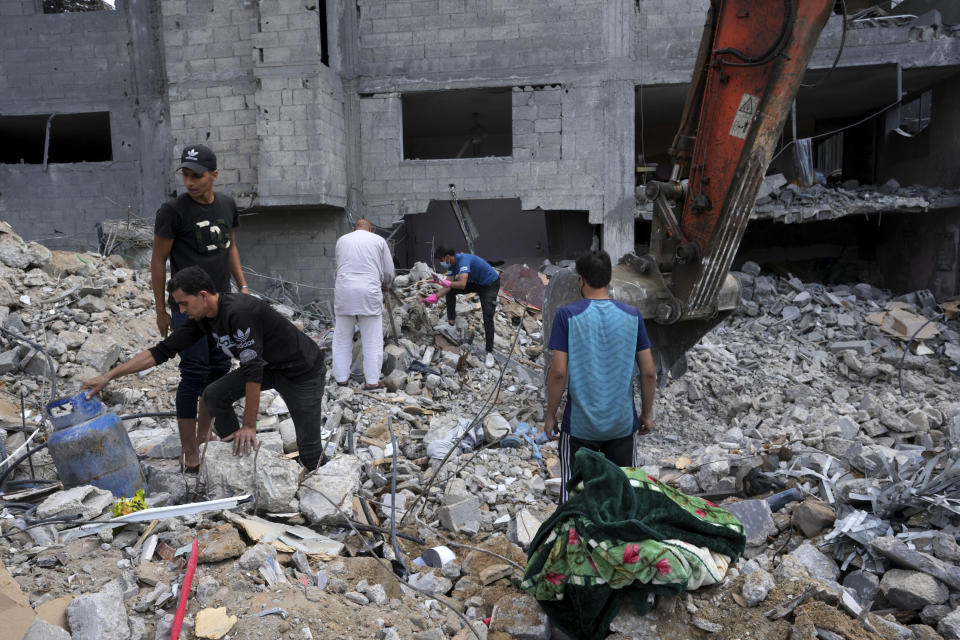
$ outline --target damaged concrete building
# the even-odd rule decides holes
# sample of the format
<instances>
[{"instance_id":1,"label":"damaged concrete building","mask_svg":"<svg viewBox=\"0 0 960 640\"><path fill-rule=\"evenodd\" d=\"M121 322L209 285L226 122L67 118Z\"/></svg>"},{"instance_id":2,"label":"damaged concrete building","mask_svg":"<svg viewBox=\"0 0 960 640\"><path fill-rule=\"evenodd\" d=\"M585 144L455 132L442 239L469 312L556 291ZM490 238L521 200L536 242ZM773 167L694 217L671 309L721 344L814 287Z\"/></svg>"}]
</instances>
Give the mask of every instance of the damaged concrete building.
<instances>
[{"instance_id":1,"label":"damaged concrete building","mask_svg":"<svg viewBox=\"0 0 960 640\"><path fill-rule=\"evenodd\" d=\"M665 154L677 125L709 2L705 0L601 0L508 2L501 0L315 0L126 0L72 3L98 10L71 11L64 1L8 0L0 4L0 158L0 216L27 238L58 248L95 247L98 221L136 217L150 222L160 202L179 186L173 159L184 144L201 141L220 154L219 187L233 194L244 211L239 238L245 264L259 275L309 285L308 299L331 294L334 241L354 217L363 215L390 233L401 265L428 258L435 243L464 241L450 204L469 211L478 234L475 250L489 259L530 262L569 257L597 240L616 258L647 242L649 207L637 193ZM950 194L960 183L960 106L960 13L952 2L929 0L878 3L847 1L847 18L832 16L821 39L771 173L792 177L794 139L811 139L810 156L825 185L763 191L739 260L792 261L820 269L817 277L830 280L830 268L899 292L929 288L939 297L957 294L960 200Z\"/></svg>"}]
</instances>

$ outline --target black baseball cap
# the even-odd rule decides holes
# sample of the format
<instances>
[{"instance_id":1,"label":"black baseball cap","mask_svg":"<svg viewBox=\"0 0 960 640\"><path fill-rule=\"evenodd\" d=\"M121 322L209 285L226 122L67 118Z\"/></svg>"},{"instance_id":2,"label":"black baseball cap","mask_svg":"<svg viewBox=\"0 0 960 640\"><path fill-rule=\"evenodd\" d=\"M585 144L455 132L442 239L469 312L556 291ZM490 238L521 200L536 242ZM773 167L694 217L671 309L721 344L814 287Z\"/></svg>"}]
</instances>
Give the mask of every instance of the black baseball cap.
<instances>
[{"instance_id":1,"label":"black baseball cap","mask_svg":"<svg viewBox=\"0 0 960 640\"><path fill-rule=\"evenodd\" d=\"M196 173L201 175L207 171L213 171L217 170L217 162L215 153L208 147L204 145L192 145L185 146L181 154L181 162L180 169L188 169Z\"/></svg>"}]
</instances>

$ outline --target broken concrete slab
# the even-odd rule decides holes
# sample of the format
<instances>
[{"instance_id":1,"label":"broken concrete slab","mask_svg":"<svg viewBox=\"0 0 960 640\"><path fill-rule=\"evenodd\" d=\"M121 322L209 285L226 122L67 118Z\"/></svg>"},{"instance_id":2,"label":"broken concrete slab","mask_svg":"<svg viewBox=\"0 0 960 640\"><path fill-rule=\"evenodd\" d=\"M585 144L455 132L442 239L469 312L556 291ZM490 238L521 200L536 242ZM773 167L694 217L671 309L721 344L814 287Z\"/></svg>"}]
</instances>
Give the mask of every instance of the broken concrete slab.
<instances>
[{"instance_id":1,"label":"broken concrete slab","mask_svg":"<svg viewBox=\"0 0 960 640\"><path fill-rule=\"evenodd\" d=\"M844 578L842 585L847 588L853 590L858 603L862 606L866 606L871 600L879 587L879 578L874 574L870 572L862 570L850 571Z\"/></svg>"},{"instance_id":2,"label":"broken concrete slab","mask_svg":"<svg viewBox=\"0 0 960 640\"><path fill-rule=\"evenodd\" d=\"M61 627L54 625L39 618L36 618L27 630L26 634L22 636L22 640L72 640L70 633Z\"/></svg>"},{"instance_id":3,"label":"broken concrete slab","mask_svg":"<svg viewBox=\"0 0 960 640\"><path fill-rule=\"evenodd\" d=\"M225 523L201 531L197 537L199 548L198 562L203 563L219 562L228 559L238 557L248 548L240 537L238 531L230 524Z\"/></svg>"},{"instance_id":4,"label":"broken concrete slab","mask_svg":"<svg viewBox=\"0 0 960 640\"><path fill-rule=\"evenodd\" d=\"M53 494L40 503L35 512L38 519L79 517L84 520L89 520L99 516L115 502L113 494L109 491L90 485L84 485Z\"/></svg>"},{"instance_id":5,"label":"broken concrete slab","mask_svg":"<svg viewBox=\"0 0 960 640\"><path fill-rule=\"evenodd\" d=\"M840 341L831 343L827 347L829 351L836 353L841 353L845 351L850 350L862 356L869 356L873 350L873 344L868 340L856 340L852 341Z\"/></svg>"},{"instance_id":6,"label":"broken concrete slab","mask_svg":"<svg viewBox=\"0 0 960 640\"><path fill-rule=\"evenodd\" d=\"M892 560L896 565L916 571L921 571L944 583L952 589L960 592L960 567L946 563L930 555L917 551L909 549L905 542L892 536L881 536L870 541L869 546L875 552Z\"/></svg>"},{"instance_id":7,"label":"broken concrete slab","mask_svg":"<svg viewBox=\"0 0 960 640\"><path fill-rule=\"evenodd\" d=\"M80 309L88 313L96 313L106 311L106 304L102 297L91 295L86 295L79 300L76 305Z\"/></svg>"},{"instance_id":8,"label":"broken concrete slab","mask_svg":"<svg viewBox=\"0 0 960 640\"><path fill-rule=\"evenodd\" d=\"M472 530L476 529L475 525L483 519L480 510L480 503L476 496L471 495L449 494L444 495L438 514L441 524L446 529L455 533L459 533L467 529Z\"/></svg>"},{"instance_id":9,"label":"broken concrete slab","mask_svg":"<svg viewBox=\"0 0 960 640\"><path fill-rule=\"evenodd\" d=\"M20 360L20 356L18 350L10 350L0 354L0 375L2 375L19 370Z\"/></svg>"},{"instance_id":10,"label":"broken concrete slab","mask_svg":"<svg viewBox=\"0 0 960 640\"><path fill-rule=\"evenodd\" d=\"M129 636L128 617L123 601L114 593L106 592L98 592L78 596L67 606L67 616L73 640L127 640Z\"/></svg>"},{"instance_id":11,"label":"broken concrete slab","mask_svg":"<svg viewBox=\"0 0 960 640\"><path fill-rule=\"evenodd\" d=\"M808 542L805 542L788 555L796 560L815 578L821 580L834 582L840 577L840 570L836 562Z\"/></svg>"},{"instance_id":12,"label":"broken concrete slab","mask_svg":"<svg viewBox=\"0 0 960 640\"><path fill-rule=\"evenodd\" d=\"M761 546L766 544L767 537L774 535L779 531L773 519L769 504L764 500L746 500L725 505L724 508L736 517L744 525L744 534L747 540L747 546Z\"/></svg>"},{"instance_id":13,"label":"broken concrete slab","mask_svg":"<svg viewBox=\"0 0 960 640\"><path fill-rule=\"evenodd\" d=\"M535 598L525 593L517 595L508 595L501 598L495 603L491 614L490 633L499 632L506 633L512 638L527 640L549 640L551 633L551 625L546 614L541 608Z\"/></svg>"},{"instance_id":14,"label":"broken concrete slab","mask_svg":"<svg viewBox=\"0 0 960 640\"><path fill-rule=\"evenodd\" d=\"M216 608L206 608L201 610L196 614L194 634L199 638L218 640L226 635L233 627L236 623L238 619L235 615L228 615L226 607L220 607Z\"/></svg>"},{"instance_id":15,"label":"broken concrete slab","mask_svg":"<svg viewBox=\"0 0 960 640\"><path fill-rule=\"evenodd\" d=\"M255 454L234 456L232 442L211 442L207 444L202 471L208 494L211 500L254 492L254 477L256 481L257 508L270 512L289 512L297 510L296 495L298 486L299 464L270 449L262 448ZM256 476L253 470L256 462Z\"/></svg>"},{"instance_id":16,"label":"broken concrete slab","mask_svg":"<svg viewBox=\"0 0 960 640\"><path fill-rule=\"evenodd\" d=\"M927 574L922 572L896 569L891 569L885 572L880 582L880 588L884 595L891 604L900 609L917 611L929 605L944 604L949 596L949 589L944 584Z\"/></svg>"},{"instance_id":17,"label":"broken concrete slab","mask_svg":"<svg viewBox=\"0 0 960 640\"><path fill-rule=\"evenodd\" d=\"M186 501L188 493L192 491L197 480L195 475L189 475L182 473L178 460L147 458L140 463L147 481L147 489L148 495L154 495L160 493L168 493L172 504L179 504Z\"/></svg>"},{"instance_id":18,"label":"broken concrete slab","mask_svg":"<svg viewBox=\"0 0 960 640\"><path fill-rule=\"evenodd\" d=\"M812 538L818 535L833 524L836 518L834 509L828 504L814 498L806 498L804 502L794 508L792 515L792 521L795 526L800 529L807 538Z\"/></svg>"},{"instance_id":19,"label":"broken concrete slab","mask_svg":"<svg viewBox=\"0 0 960 640\"><path fill-rule=\"evenodd\" d=\"M106 333L89 334L78 352L76 358L77 362L88 365L99 372L105 372L117 363L121 355L121 348L113 335Z\"/></svg>"},{"instance_id":20,"label":"broken concrete slab","mask_svg":"<svg viewBox=\"0 0 960 640\"><path fill-rule=\"evenodd\" d=\"M317 470L304 480L297 493L300 501L299 509L308 520L315 524L339 524L344 522L341 511L351 518L353 511L353 495L359 488L362 463L356 456L341 454Z\"/></svg>"},{"instance_id":21,"label":"broken concrete slab","mask_svg":"<svg viewBox=\"0 0 960 640\"><path fill-rule=\"evenodd\" d=\"M512 430L510 423L498 412L491 412L483 419L484 442L489 444L498 441L510 433Z\"/></svg>"},{"instance_id":22,"label":"broken concrete slab","mask_svg":"<svg viewBox=\"0 0 960 640\"><path fill-rule=\"evenodd\" d=\"M521 509L518 513L508 529L508 538L523 549L527 549L536 535L541 526L542 522L526 509Z\"/></svg>"}]
</instances>

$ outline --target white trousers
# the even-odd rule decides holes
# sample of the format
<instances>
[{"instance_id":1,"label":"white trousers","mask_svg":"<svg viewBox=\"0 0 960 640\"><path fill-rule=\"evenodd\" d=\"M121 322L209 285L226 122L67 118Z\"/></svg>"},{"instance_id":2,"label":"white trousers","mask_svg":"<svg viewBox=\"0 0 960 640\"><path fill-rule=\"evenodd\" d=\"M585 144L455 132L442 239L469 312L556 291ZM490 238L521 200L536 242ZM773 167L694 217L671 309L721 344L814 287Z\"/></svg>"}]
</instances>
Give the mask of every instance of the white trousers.
<instances>
[{"instance_id":1,"label":"white trousers","mask_svg":"<svg viewBox=\"0 0 960 640\"><path fill-rule=\"evenodd\" d=\"M375 386L379 381L383 358L383 340L382 315L336 315L332 346L333 374L336 381L342 383L348 381L351 372L354 326L359 326L362 346L364 376L366 384Z\"/></svg>"}]
</instances>

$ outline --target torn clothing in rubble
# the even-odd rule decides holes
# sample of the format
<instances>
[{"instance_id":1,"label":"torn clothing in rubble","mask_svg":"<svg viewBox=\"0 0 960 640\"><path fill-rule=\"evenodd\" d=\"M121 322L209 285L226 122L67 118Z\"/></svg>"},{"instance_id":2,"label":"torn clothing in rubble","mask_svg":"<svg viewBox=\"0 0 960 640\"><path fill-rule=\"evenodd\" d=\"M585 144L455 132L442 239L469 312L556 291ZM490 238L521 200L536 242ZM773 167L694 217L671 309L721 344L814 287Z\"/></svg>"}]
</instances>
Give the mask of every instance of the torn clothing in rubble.
<instances>
[{"instance_id":1,"label":"torn clothing in rubble","mask_svg":"<svg viewBox=\"0 0 960 640\"><path fill-rule=\"evenodd\" d=\"M534 539L521 588L536 597L554 624L577 639L603 638L624 601L631 603L640 616L649 611L651 594L674 594L719 582L729 566L746 547L742 524L727 511L705 500L682 493L657 481L638 468L618 468L601 454L588 449L578 450L569 487L571 497L539 529Z\"/></svg>"},{"instance_id":2,"label":"torn clothing in rubble","mask_svg":"<svg viewBox=\"0 0 960 640\"><path fill-rule=\"evenodd\" d=\"M220 293L216 317L199 320L189 319L169 336L149 350L158 366L205 336L211 336L222 351L239 361L239 371L244 381L261 383L266 369L290 379L297 379L309 375L317 369L317 363L322 361L322 354L318 345L264 301L250 295Z\"/></svg>"}]
</instances>

